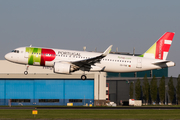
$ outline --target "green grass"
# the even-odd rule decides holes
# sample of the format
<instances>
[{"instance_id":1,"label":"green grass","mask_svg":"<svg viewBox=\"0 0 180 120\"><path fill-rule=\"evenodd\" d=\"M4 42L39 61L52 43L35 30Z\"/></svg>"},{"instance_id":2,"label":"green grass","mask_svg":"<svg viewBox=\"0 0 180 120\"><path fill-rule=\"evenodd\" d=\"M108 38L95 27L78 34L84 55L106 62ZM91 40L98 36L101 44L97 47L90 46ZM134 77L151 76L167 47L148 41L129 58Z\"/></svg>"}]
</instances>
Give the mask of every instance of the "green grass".
<instances>
[{"instance_id":1,"label":"green grass","mask_svg":"<svg viewBox=\"0 0 180 120\"><path fill-rule=\"evenodd\" d=\"M180 110L38 110L38 115L36 115L35 119L180 119ZM0 119L34 119L34 117L32 114L32 110L0 110Z\"/></svg>"}]
</instances>

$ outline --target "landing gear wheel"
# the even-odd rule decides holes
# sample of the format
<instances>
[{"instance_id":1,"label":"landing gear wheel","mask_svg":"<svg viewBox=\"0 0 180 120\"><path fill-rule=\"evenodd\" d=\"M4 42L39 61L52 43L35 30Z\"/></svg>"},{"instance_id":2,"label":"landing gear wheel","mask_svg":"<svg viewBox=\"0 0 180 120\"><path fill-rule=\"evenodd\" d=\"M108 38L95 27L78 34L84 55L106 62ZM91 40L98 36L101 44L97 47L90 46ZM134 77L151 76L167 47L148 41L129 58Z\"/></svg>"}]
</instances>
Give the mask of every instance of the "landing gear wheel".
<instances>
[{"instance_id":1,"label":"landing gear wheel","mask_svg":"<svg viewBox=\"0 0 180 120\"><path fill-rule=\"evenodd\" d=\"M86 75L82 75L81 78L82 80L86 80L87 79Z\"/></svg>"},{"instance_id":2,"label":"landing gear wheel","mask_svg":"<svg viewBox=\"0 0 180 120\"><path fill-rule=\"evenodd\" d=\"M24 74L27 75L28 73L28 71L24 71Z\"/></svg>"}]
</instances>

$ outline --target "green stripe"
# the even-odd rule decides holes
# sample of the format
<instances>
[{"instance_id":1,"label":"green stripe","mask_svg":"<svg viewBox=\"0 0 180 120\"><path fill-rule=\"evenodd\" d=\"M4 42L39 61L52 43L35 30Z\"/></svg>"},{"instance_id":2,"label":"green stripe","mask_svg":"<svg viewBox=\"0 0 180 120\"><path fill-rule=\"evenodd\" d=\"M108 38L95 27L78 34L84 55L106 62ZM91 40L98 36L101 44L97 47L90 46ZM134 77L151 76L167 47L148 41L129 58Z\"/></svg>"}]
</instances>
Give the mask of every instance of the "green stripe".
<instances>
[{"instance_id":1,"label":"green stripe","mask_svg":"<svg viewBox=\"0 0 180 120\"><path fill-rule=\"evenodd\" d=\"M34 63L35 62L40 64L41 60L41 50L43 49L39 48L36 48L26 47L26 52L29 52L29 56L28 63L29 65L33 65ZM40 56L39 54L40 52ZM32 55L32 53L33 53L33 54ZM34 55L34 53L35 53L35 54ZM38 54L37 55L37 53L38 53Z\"/></svg>"}]
</instances>

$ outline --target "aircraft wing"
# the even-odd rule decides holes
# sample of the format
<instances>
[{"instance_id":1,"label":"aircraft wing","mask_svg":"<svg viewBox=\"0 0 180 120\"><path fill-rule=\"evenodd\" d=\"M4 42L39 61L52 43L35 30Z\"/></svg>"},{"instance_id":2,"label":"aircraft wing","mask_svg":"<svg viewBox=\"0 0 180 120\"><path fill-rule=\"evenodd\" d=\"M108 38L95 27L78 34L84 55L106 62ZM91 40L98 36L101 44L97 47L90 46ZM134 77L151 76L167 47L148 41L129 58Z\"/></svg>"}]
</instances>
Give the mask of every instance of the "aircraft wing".
<instances>
[{"instance_id":1,"label":"aircraft wing","mask_svg":"<svg viewBox=\"0 0 180 120\"><path fill-rule=\"evenodd\" d=\"M112 45L110 45L101 55L91 58L77 61L72 61L71 63L81 68L82 67L84 67L90 69L92 64L93 65L95 65L93 64L98 63L100 62L102 58L106 57L110 52L112 47Z\"/></svg>"}]
</instances>

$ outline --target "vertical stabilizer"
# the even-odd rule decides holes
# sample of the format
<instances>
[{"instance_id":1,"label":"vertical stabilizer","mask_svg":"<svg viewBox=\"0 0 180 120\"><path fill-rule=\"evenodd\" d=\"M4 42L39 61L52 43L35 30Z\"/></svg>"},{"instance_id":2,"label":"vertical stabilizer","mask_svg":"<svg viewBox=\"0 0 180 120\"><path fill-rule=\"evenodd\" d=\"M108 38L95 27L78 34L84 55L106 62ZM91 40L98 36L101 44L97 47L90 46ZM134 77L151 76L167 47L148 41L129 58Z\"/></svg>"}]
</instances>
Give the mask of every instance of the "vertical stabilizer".
<instances>
[{"instance_id":1,"label":"vertical stabilizer","mask_svg":"<svg viewBox=\"0 0 180 120\"><path fill-rule=\"evenodd\" d=\"M158 41L153 44L143 55L140 56L143 57L157 59L166 60L171 44L175 33L173 32L167 32L162 36L160 37Z\"/></svg>"}]
</instances>

